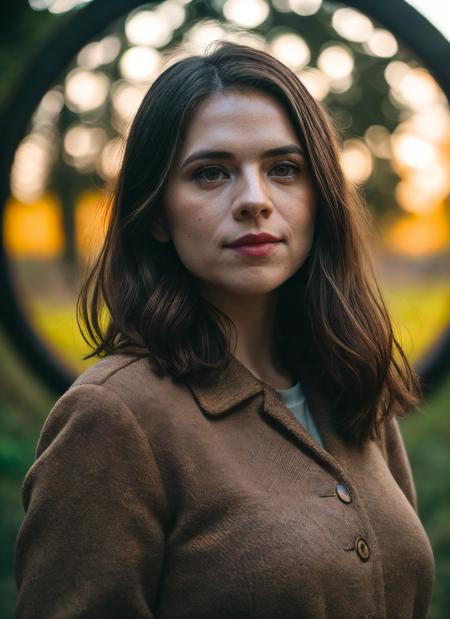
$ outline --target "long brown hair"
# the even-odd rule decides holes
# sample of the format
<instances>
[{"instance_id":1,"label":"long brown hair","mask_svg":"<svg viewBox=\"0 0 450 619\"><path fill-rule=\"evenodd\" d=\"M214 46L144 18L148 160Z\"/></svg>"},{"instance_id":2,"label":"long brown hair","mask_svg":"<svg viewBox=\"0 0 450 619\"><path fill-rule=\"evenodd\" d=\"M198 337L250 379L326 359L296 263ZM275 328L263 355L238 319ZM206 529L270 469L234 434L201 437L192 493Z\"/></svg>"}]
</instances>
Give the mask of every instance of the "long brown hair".
<instances>
[{"instance_id":1,"label":"long brown hair","mask_svg":"<svg viewBox=\"0 0 450 619\"><path fill-rule=\"evenodd\" d=\"M340 163L339 138L324 108L316 102L295 74L267 53L230 42L218 42L203 56L189 56L169 66L148 90L130 128L122 163L110 205L110 218L102 252L83 284L77 304L77 319L82 334L93 350L86 358L126 351L148 356L156 373L181 380L205 376L226 366L234 327L230 319L200 296L197 280L182 264L172 243L160 243L149 234L153 223L165 215L162 207L165 188L191 118L198 104L212 94L229 90L256 89L276 97L289 116L303 146L318 197L318 207L313 244L309 256L298 271L279 288L275 334L284 361L300 380L311 403L320 402L329 408L337 431L345 438L361 443L379 436L382 422L394 414L404 414L422 400L419 378L409 364L395 335L375 274L369 247L374 224L364 204L344 175ZM106 324L100 319L105 308L109 319Z\"/></svg>"}]
</instances>

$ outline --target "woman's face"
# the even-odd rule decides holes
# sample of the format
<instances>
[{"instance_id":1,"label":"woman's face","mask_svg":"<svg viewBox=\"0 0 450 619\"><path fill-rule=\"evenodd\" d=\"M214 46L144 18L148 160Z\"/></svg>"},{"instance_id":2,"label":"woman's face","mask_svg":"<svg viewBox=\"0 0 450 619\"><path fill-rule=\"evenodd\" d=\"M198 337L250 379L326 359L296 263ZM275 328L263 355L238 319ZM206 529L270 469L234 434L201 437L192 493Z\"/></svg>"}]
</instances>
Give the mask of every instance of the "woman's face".
<instances>
[{"instance_id":1,"label":"woman's face","mask_svg":"<svg viewBox=\"0 0 450 619\"><path fill-rule=\"evenodd\" d=\"M276 99L259 91L253 90L242 92L228 92L212 95L201 103L191 119L181 151L167 186L164 198L165 226L155 224L152 235L160 241L172 240L180 259L188 270L199 280L205 297L216 301L228 296L269 295L289 278L302 266L312 245L316 210L316 196L301 145L288 116ZM247 233L258 234L265 232L279 241L238 248L228 246Z\"/></svg>"}]
</instances>

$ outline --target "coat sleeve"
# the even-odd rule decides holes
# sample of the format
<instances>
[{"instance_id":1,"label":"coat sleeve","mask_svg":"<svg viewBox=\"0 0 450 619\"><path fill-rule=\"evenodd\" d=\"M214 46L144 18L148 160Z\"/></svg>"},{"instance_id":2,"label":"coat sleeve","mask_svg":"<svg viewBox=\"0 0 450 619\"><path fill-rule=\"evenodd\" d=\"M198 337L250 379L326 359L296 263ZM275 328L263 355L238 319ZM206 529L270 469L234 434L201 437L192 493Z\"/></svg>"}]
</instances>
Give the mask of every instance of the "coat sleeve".
<instances>
[{"instance_id":1,"label":"coat sleeve","mask_svg":"<svg viewBox=\"0 0 450 619\"><path fill-rule=\"evenodd\" d=\"M390 470L397 483L417 513L417 495L410 463L401 433L398 420L396 415L387 421L384 426L384 432L382 448Z\"/></svg>"},{"instance_id":2,"label":"coat sleeve","mask_svg":"<svg viewBox=\"0 0 450 619\"><path fill-rule=\"evenodd\" d=\"M16 619L72 619L76 618L103 619L153 619L164 551L163 521L167 510L160 477L151 446L133 413L118 397L104 386L83 384L74 386L59 399L49 414L38 442L35 461L25 476L22 495L25 514L16 542L15 569L18 597Z\"/></svg>"}]
</instances>

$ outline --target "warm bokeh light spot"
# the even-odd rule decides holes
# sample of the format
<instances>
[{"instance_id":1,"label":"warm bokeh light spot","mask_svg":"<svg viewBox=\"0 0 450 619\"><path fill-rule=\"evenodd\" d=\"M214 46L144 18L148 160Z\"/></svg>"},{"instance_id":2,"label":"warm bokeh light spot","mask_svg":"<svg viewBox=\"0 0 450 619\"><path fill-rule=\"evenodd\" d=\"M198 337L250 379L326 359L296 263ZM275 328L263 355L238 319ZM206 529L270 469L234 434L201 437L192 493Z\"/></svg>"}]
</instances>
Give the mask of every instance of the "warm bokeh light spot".
<instances>
[{"instance_id":1,"label":"warm bokeh light spot","mask_svg":"<svg viewBox=\"0 0 450 619\"><path fill-rule=\"evenodd\" d=\"M295 13L302 16L308 16L313 15L318 12L322 4L322 0L289 0L288 3L291 10Z\"/></svg>"},{"instance_id":2,"label":"warm bokeh light spot","mask_svg":"<svg viewBox=\"0 0 450 619\"><path fill-rule=\"evenodd\" d=\"M407 169L419 170L427 167L433 163L437 157L437 153L434 144L420 137L402 129L395 132L392 138L392 144L394 159L393 163L395 164L397 169L401 172Z\"/></svg>"},{"instance_id":3,"label":"warm bokeh light spot","mask_svg":"<svg viewBox=\"0 0 450 619\"><path fill-rule=\"evenodd\" d=\"M97 255L100 250L105 236L108 219L106 207L106 198L104 193L96 190L88 190L79 196L75 209L75 219L76 241L79 254L85 257L91 257Z\"/></svg>"},{"instance_id":4,"label":"warm bokeh light spot","mask_svg":"<svg viewBox=\"0 0 450 619\"><path fill-rule=\"evenodd\" d=\"M373 25L370 19L365 15L351 8L340 8L333 13L332 22L333 28L343 37L350 41L357 42L364 42L368 41L373 31Z\"/></svg>"},{"instance_id":5,"label":"warm bokeh light spot","mask_svg":"<svg viewBox=\"0 0 450 619\"><path fill-rule=\"evenodd\" d=\"M52 194L45 194L41 199L31 204L25 204L11 197L6 204L4 224L5 244L7 253L13 258L27 258L44 259L58 257L64 246L64 240L62 228L61 214L57 198Z\"/></svg>"},{"instance_id":6,"label":"warm bokeh light spot","mask_svg":"<svg viewBox=\"0 0 450 619\"><path fill-rule=\"evenodd\" d=\"M195 24L185 33L184 40L184 49L187 54L191 53L194 54L198 53L202 54L209 43L214 42L212 41L225 38L225 30L222 24L217 20L207 19L209 20L203 20L199 23Z\"/></svg>"},{"instance_id":7,"label":"warm bokeh light spot","mask_svg":"<svg viewBox=\"0 0 450 619\"><path fill-rule=\"evenodd\" d=\"M78 64L85 69L95 69L102 65L111 63L115 60L119 53L121 48L121 44L120 39L116 36L106 36L101 40L96 42L92 42L85 46L79 53L77 57Z\"/></svg>"},{"instance_id":8,"label":"warm bokeh light spot","mask_svg":"<svg viewBox=\"0 0 450 619\"><path fill-rule=\"evenodd\" d=\"M347 176L353 183L360 184L367 180L372 172L373 168L373 164L371 154L369 150L363 141L358 139L350 139L345 142L342 154L342 165Z\"/></svg>"},{"instance_id":9,"label":"warm bokeh light spot","mask_svg":"<svg viewBox=\"0 0 450 619\"><path fill-rule=\"evenodd\" d=\"M427 70L423 68L410 68L407 70L403 67L397 65L387 73L386 77L391 74L392 80L391 86L392 90L392 95L395 100L413 110L418 110L437 101L443 100L443 95L439 88L438 84ZM399 74L399 79L395 80L392 75Z\"/></svg>"},{"instance_id":10,"label":"warm bokeh light spot","mask_svg":"<svg viewBox=\"0 0 450 619\"><path fill-rule=\"evenodd\" d=\"M128 49L122 56L119 63L120 71L123 77L128 80L150 84L157 78L160 72L162 64L162 58L160 53L156 50L150 47L136 46Z\"/></svg>"},{"instance_id":11,"label":"warm bokeh light spot","mask_svg":"<svg viewBox=\"0 0 450 619\"><path fill-rule=\"evenodd\" d=\"M390 134L386 127L379 125L371 125L366 131L364 135L365 140L370 149L375 156L381 159L390 159L392 155L390 136Z\"/></svg>"},{"instance_id":12,"label":"warm bokeh light spot","mask_svg":"<svg viewBox=\"0 0 450 619\"><path fill-rule=\"evenodd\" d=\"M74 69L67 75L65 83L65 88L66 104L73 112L80 113L86 112L97 109L104 104L109 93L110 81L106 74L99 71L95 72L82 69Z\"/></svg>"},{"instance_id":13,"label":"warm bokeh light spot","mask_svg":"<svg viewBox=\"0 0 450 619\"><path fill-rule=\"evenodd\" d=\"M317 59L317 66L323 74L328 77L330 84L330 90L337 93L342 93L346 91L352 86L353 80L352 74L354 67L354 59L352 51L349 47L343 44L332 44L323 47Z\"/></svg>"},{"instance_id":14,"label":"warm bokeh light spot","mask_svg":"<svg viewBox=\"0 0 450 619\"><path fill-rule=\"evenodd\" d=\"M123 135L126 133L143 99L146 89L137 85L124 80L118 80L114 85L112 91L112 104L113 110L112 123L115 129Z\"/></svg>"},{"instance_id":15,"label":"warm bokeh light spot","mask_svg":"<svg viewBox=\"0 0 450 619\"><path fill-rule=\"evenodd\" d=\"M68 129L64 137L64 156L66 161L80 170L94 170L98 156L107 140L107 135L105 130L99 127L89 127L80 123L73 126Z\"/></svg>"},{"instance_id":16,"label":"warm bokeh light spot","mask_svg":"<svg viewBox=\"0 0 450 619\"><path fill-rule=\"evenodd\" d=\"M404 210L415 213L427 213L431 212L440 206L448 194L450 189L450 180L447 169L441 164L437 163L418 172L406 175L398 184L396 188L396 198L398 203Z\"/></svg>"},{"instance_id":17,"label":"warm bokeh light spot","mask_svg":"<svg viewBox=\"0 0 450 619\"><path fill-rule=\"evenodd\" d=\"M130 43L134 45L148 45L156 47L161 47L170 42L172 35L172 29L170 23L164 19L164 16L155 10L140 10L128 18L125 27L125 32Z\"/></svg>"},{"instance_id":18,"label":"warm bokeh light spot","mask_svg":"<svg viewBox=\"0 0 450 619\"><path fill-rule=\"evenodd\" d=\"M310 50L308 45L303 38L294 33L285 33L277 36L271 41L271 53L282 62L293 70L299 70L306 66L309 63L311 56Z\"/></svg>"},{"instance_id":19,"label":"warm bokeh light spot","mask_svg":"<svg viewBox=\"0 0 450 619\"><path fill-rule=\"evenodd\" d=\"M371 54L384 58L388 58L394 56L398 50L398 45L396 39L393 34L386 30L382 29L375 29L367 42L366 49Z\"/></svg>"},{"instance_id":20,"label":"warm bokeh light spot","mask_svg":"<svg viewBox=\"0 0 450 619\"><path fill-rule=\"evenodd\" d=\"M242 27L251 28L257 27L265 21L269 14L269 6L265 0L247 0L243 3L242 0L227 0L223 6L223 12L226 19Z\"/></svg>"},{"instance_id":21,"label":"warm bokeh light spot","mask_svg":"<svg viewBox=\"0 0 450 619\"><path fill-rule=\"evenodd\" d=\"M450 223L446 214L444 205L441 206L428 213L419 214L415 213L410 214L406 214L395 221L390 227L386 227L384 233L384 241L387 247L395 252L404 254L413 257L430 254L437 252L445 248L450 241Z\"/></svg>"},{"instance_id":22,"label":"warm bokeh light spot","mask_svg":"<svg viewBox=\"0 0 450 619\"><path fill-rule=\"evenodd\" d=\"M56 132L51 127L47 127L45 132L38 131L30 133L22 141L16 151L10 177L11 191L14 197L19 201L31 204L40 199L45 192L46 186L51 168L54 161L53 142L56 136Z\"/></svg>"},{"instance_id":23,"label":"warm bokeh light spot","mask_svg":"<svg viewBox=\"0 0 450 619\"><path fill-rule=\"evenodd\" d=\"M306 68L298 73L299 78L313 97L320 101L324 100L330 90L330 80L326 75L317 69L311 68Z\"/></svg>"}]
</instances>

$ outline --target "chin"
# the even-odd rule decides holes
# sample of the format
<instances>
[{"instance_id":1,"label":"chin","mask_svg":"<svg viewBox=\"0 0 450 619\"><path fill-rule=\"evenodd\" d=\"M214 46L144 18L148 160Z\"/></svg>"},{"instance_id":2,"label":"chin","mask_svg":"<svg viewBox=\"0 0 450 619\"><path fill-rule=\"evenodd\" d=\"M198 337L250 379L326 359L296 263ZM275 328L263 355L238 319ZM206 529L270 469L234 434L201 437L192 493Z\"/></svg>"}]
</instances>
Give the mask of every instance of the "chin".
<instances>
[{"instance_id":1,"label":"chin","mask_svg":"<svg viewBox=\"0 0 450 619\"><path fill-rule=\"evenodd\" d=\"M246 280L245 278L241 278L239 282L233 282L233 284L223 288L223 292L231 295L250 296L255 296L268 295L279 287L285 280L275 281L261 281L257 282L253 280Z\"/></svg>"},{"instance_id":2,"label":"chin","mask_svg":"<svg viewBox=\"0 0 450 619\"><path fill-rule=\"evenodd\" d=\"M236 296L240 296L244 297L268 295L281 286L290 277L290 271L271 273L264 269L252 270L248 269L231 269L226 272L217 273L215 278L212 271L203 277L197 273L197 279L201 281L204 291L216 296L223 298Z\"/></svg>"}]
</instances>

